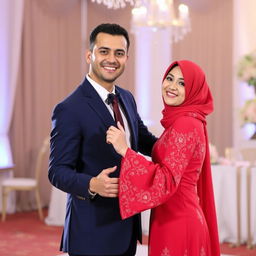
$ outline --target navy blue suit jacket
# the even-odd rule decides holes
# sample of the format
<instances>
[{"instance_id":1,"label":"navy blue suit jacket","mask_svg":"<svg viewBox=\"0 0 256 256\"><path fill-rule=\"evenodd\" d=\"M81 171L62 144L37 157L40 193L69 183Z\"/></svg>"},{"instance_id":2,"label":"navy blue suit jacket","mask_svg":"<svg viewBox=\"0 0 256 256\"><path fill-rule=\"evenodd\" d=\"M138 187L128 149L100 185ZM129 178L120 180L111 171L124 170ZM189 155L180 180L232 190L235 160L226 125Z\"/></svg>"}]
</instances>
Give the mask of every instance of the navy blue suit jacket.
<instances>
[{"instance_id":1,"label":"navy blue suit jacket","mask_svg":"<svg viewBox=\"0 0 256 256\"><path fill-rule=\"evenodd\" d=\"M128 248L133 230L133 222L137 223L137 228L138 239L141 239L140 214L125 220L121 220L119 208L118 198L105 198L97 195L93 200L89 200L88 189L90 178L97 176L104 169L118 165L118 169L110 176L115 177L119 176L121 156L115 152L113 146L106 143L106 132L110 125L116 125L111 115L100 97L86 78L83 83L69 96L54 108L52 120L51 145L49 172L49 180L56 187L67 193L67 208L64 228L61 245L61 250L76 254L97 255L112 255L124 253ZM120 93L120 101L125 112L131 131L131 147L135 150L147 155L151 154L152 147L156 139L148 130L143 123L137 111L136 105L132 94L128 91L116 86L116 90Z\"/></svg>"}]
</instances>

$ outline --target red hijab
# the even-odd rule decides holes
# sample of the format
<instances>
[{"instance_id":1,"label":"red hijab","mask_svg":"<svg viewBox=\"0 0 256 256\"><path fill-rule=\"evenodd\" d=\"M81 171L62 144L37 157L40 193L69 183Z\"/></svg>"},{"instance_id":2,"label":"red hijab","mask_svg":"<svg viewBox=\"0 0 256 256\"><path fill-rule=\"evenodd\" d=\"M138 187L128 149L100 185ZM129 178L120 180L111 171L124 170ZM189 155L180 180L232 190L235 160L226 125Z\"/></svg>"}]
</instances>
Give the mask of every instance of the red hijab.
<instances>
[{"instance_id":1,"label":"red hijab","mask_svg":"<svg viewBox=\"0 0 256 256\"><path fill-rule=\"evenodd\" d=\"M183 75L184 80L185 84L185 99L183 103L178 106L169 106L164 103L163 115L163 119L161 121L162 125L166 128L170 126L174 121L177 117L185 115L190 115L191 113L204 122L206 122L205 117L213 111L213 101L212 96L207 83L205 79L205 75L201 68L193 62L185 60L173 62L168 68L164 76L163 81L174 66L179 66Z\"/></svg>"},{"instance_id":2,"label":"red hijab","mask_svg":"<svg viewBox=\"0 0 256 256\"><path fill-rule=\"evenodd\" d=\"M164 80L172 68L178 65L180 68L183 75L185 86L185 99L183 103L178 106L170 106L164 103L163 116L161 123L165 129L172 125L177 118L181 116L192 116L202 121L204 126L206 145L206 153L200 177L197 184L198 194L200 200L200 204L204 213L208 227L211 241L211 256L219 256L220 254L219 241L216 214L212 181L208 138L206 126L206 115L210 114L213 110L213 99L209 88L205 78L205 74L199 66L189 60L174 61L168 68L165 73L163 79Z\"/></svg>"}]
</instances>

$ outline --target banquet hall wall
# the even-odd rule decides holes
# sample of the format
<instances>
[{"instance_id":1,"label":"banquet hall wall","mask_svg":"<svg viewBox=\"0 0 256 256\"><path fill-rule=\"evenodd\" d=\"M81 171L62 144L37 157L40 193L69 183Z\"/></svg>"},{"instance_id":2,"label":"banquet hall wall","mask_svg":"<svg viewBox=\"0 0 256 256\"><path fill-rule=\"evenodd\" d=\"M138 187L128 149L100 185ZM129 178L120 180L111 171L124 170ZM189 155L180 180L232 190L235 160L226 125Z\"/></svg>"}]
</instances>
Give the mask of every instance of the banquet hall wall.
<instances>
[{"instance_id":1,"label":"banquet hall wall","mask_svg":"<svg viewBox=\"0 0 256 256\"><path fill-rule=\"evenodd\" d=\"M44 138L49 135L51 125L50 120L52 109L56 103L62 99L80 83L88 69L85 63L84 54L87 43L89 31L98 24L104 22L116 22L129 29L131 16L130 7L116 11L107 9L102 5L98 5L89 1L85 2L74 0L72 5L69 0L62 1L62 9L57 9L59 0L24 0L24 23L19 77L17 86L14 110L10 133L16 176L32 176L35 157ZM169 47L173 47L173 56L170 56L170 62L174 59L189 59L198 63L205 70L215 101L215 112L209 119L208 126L210 141L216 145L222 155L225 147L232 146L232 70L233 66L232 57L233 45L232 41L233 20L232 11L233 0L213 0L203 1L197 0L189 1L192 31L183 40ZM117 82L135 93L134 78L134 64L136 60L134 52L134 35L131 33L131 47L129 53L129 59L126 71ZM40 186L44 206L48 204L51 190L47 177L47 163L42 174ZM27 209L32 206L27 204L26 195L17 194L18 209ZM81 26L81 9L87 12Z\"/></svg>"}]
</instances>

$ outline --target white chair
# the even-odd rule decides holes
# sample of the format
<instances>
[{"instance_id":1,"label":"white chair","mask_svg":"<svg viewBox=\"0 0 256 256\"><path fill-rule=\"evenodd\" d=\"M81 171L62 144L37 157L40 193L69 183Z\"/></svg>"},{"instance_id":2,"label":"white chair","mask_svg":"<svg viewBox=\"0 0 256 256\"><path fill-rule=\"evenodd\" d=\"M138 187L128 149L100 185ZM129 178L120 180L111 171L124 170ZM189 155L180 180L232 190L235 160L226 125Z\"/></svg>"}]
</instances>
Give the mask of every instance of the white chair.
<instances>
[{"instance_id":1,"label":"white chair","mask_svg":"<svg viewBox=\"0 0 256 256\"><path fill-rule=\"evenodd\" d=\"M37 156L35 168L35 178L12 178L4 180L2 184L2 221L5 221L6 217L6 205L7 199L9 192L14 191L30 191L34 190L40 220L43 220L43 214L41 204L39 189L39 180L42 167L43 160L45 155L48 150L49 146L49 137L47 137L43 142L43 143Z\"/></svg>"}]
</instances>

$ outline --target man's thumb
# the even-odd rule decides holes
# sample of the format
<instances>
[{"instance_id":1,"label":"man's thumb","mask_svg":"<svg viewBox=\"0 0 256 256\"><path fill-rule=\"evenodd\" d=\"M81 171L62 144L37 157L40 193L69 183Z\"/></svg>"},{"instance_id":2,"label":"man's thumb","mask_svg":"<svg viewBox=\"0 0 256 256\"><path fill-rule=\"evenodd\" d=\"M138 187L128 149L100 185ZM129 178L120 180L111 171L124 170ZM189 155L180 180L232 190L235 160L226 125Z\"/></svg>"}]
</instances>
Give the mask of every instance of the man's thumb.
<instances>
[{"instance_id":1,"label":"man's thumb","mask_svg":"<svg viewBox=\"0 0 256 256\"><path fill-rule=\"evenodd\" d=\"M116 166L109 168L105 170L105 174L108 175L113 172L117 169L117 166Z\"/></svg>"}]
</instances>

